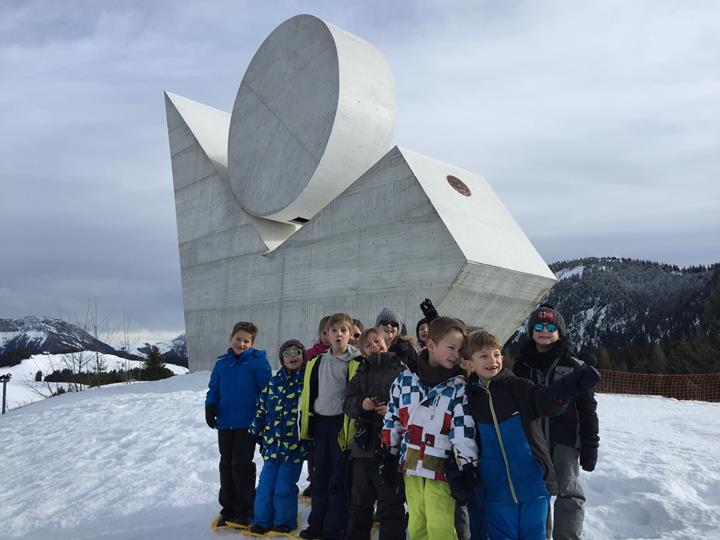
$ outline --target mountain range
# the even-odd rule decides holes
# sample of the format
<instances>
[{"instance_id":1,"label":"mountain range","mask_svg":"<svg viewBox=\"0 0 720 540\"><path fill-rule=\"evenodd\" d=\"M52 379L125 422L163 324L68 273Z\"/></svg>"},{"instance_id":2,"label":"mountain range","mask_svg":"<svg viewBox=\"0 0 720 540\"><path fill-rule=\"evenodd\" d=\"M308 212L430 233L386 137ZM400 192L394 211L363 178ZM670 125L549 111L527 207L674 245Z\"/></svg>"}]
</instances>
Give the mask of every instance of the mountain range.
<instances>
[{"instance_id":1,"label":"mountain range","mask_svg":"<svg viewBox=\"0 0 720 540\"><path fill-rule=\"evenodd\" d=\"M640 349L659 344L674 344L678 356L699 355L698 347L702 349L703 369L712 369L720 355L716 350L715 338L720 330L720 263L707 266L685 267L633 259L609 257L596 257L557 262L549 265L559 280L542 301L555 307L564 317L573 349L577 351L624 350L635 347L635 351L623 361L630 368L641 368L641 361L634 362L636 356L649 356L649 351L636 353ZM97 339L80 327L59 319L29 316L21 319L0 319L0 367L16 364L34 354L48 352L52 354L82 350L100 351L139 360L148 353L152 345L158 346L165 362L187 367L187 350L184 333L169 342L146 343L130 352L119 351ZM527 331L523 324L508 342L511 347L526 339ZM693 350L687 349L688 342L694 346ZM681 371L693 369L677 367Z\"/></svg>"},{"instance_id":2,"label":"mountain range","mask_svg":"<svg viewBox=\"0 0 720 540\"><path fill-rule=\"evenodd\" d=\"M562 261L549 265L559 280L542 301L555 307L564 316L570 340L575 350L593 350L644 345L674 340L682 340L706 334L709 330L707 300L713 297L717 303L720 292L720 264L683 268L677 266L633 259L606 257ZM523 326L512 340L517 342L527 331Z\"/></svg>"},{"instance_id":3,"label":"mountain range","mask_svg":"<svg viewBox=\"0 0 720 540\"><path fill-rule=\"evenodd\" d=\"M57 318L29 316L18 319L0 319L0 367L12 366L33 355L42 353L57 354L86 350L106 353L140 361L150 351L150 347L154 345L159 347L164 362L187 367L187 352L184 333L178 336L170 342L147 343L131 352L116 349L91 335L88 331L75 324Z\"/></svg>"}]
</instances>

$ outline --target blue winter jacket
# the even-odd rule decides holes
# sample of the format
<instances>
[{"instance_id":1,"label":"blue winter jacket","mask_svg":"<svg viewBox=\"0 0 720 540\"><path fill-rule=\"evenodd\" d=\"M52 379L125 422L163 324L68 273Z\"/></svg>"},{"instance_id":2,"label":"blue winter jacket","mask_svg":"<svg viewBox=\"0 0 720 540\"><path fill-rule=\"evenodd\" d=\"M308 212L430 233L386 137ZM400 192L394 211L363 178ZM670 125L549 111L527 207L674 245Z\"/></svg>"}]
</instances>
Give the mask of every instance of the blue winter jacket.
<instances>
[{"instance_id":1,"label":"blue winter jacket","mask_svg":"<svg viewBox=\"0 0 720 540\"><path fill-rule=\"evenodd\" d=\"M560 414L565 408L549 387L535 385L526 379L515 377L509 369L505 368L485 385L481 384L476 376L472 376L467 387L469 407L477 429L478 445L481 449L479 468L488 501L501 502L515 502L557 494L557 483L547 443L542 434L541 418Z\"/></svg>"},{"instance_id":2,"label":"blue winter jacket","mask_svg":"<svg viewBox=\"0 0 720 540\"><path fill-rule=\"evenodd\" d=\"M248 428L254 420L256 409L256 400L269 381L272 372L264 350L248 349L237 358L230 347L226 354L218 358L213 368L209 382L205 405L217 405L217 429L222 430Z\"/></svg>"}]
</instances>

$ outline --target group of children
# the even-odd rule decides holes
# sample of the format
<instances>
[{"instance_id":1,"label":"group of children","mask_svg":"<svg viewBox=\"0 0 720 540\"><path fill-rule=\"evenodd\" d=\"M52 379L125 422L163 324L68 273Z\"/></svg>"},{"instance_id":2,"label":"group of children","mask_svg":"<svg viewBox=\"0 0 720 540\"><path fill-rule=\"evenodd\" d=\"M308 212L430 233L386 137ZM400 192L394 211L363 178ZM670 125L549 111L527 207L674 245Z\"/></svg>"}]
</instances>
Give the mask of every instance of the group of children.
<instances>
[{"instance_id":1,"label":"group of children","mask_svg":"<svg viewBox=\"0 0 720 540\"><path fill-rule=\"evenodd\" d=\"M579 482L579 466L592 471L597 460L598 424L592 388L600 381L598 371L569 354L563 317L550 306L542 306L530 314L528 332L530 337L512 371L503 365L502 345L496 336L482 330L469 331L461 320L440 316L428 299L420 305L424 315L416 327L416 340L403 335L404 324L396 310L384 308L370 329L341 312L322 319L317 344L307 352L299 340L288 340L279 348L281 367L273 376L264 352L253 348L258 329L251 323L236 323L227 353L219 358L212 371L206 402L207 425L219 431L221 524L248 528L253 534L289 533L297 528L298 486L303 461L313 452L311 513L299 536L306 539L369 539L374 521L378 521L380 540L413 539L512 539L579 538L582 532L584 498ZM255 469L252 459L257 442L264 462L255 493ZM556 495L554 528L549 517L550 496Z\"/></svg>"}]
</instances>

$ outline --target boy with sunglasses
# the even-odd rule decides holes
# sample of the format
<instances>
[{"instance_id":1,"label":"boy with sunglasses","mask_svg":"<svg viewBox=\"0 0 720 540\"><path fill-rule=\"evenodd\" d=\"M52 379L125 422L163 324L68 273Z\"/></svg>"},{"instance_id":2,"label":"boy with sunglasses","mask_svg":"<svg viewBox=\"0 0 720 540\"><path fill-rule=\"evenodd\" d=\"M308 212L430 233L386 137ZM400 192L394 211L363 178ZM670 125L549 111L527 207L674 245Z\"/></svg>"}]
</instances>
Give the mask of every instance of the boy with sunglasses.
<instances>
[{"instance_id":1,"label":"boy with sunglasses","mask_svg":"<svg viewBox=\"0 0 720 540\"><path fill-rule=\"evenodd\" d=\"M597 405L592 389L579 395L569 403L565 412L557 417L543 419L543 432L550 446L552 460L558 482L558 495L554 504L554 527L548 519L548 537L552 525L552 538L556 540L581 539L584 517L585 496L578 478L580 465L586 471L593 472L597 460L599 443ZM584 362L571 355L564 318L552 306L543 304L530 315L528 326L529 339L521 348L520 355L513 368L515 375L529 379L537 384L550 385L556 380L583 366Z\"/></svg>"}]
</instances>

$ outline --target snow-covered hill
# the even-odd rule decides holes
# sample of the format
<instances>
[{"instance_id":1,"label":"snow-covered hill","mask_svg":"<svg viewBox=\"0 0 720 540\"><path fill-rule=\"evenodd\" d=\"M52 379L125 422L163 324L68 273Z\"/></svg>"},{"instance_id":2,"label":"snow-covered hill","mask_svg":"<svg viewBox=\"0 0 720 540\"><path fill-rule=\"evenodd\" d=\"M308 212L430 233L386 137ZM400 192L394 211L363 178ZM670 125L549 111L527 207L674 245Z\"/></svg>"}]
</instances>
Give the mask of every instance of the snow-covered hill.
<instances>
[{"instance_id":1,"label":"snow-covered hill","mask_svg":"<svg viewBox=\"0 0 720 540\"><path fill-rule=\"evenodd\" d=\"M0 486L0 536L5 539L146 539L150 540L215 539L220 535L209 530L208 524L217 511L217 437L204 423L203 402L209 372L199 372L159 381L116 386L56 397L16 410L0 419L3 470ZM581 473L587 496L586 538L590 540L627 539L717 539L720 528L720 460L716 458L720 434L720 404L677 401L654 397L600 395L601 450L598 468L593 474ZM242 537L236 531L226 536Z\"/></svg>"},{"instance_id":2,"label":"snow-covered hill","mask_svg":"<svg viewBox=\"0 0 720 540\"><path fill-rule=\"evenodd\" d=\"M52 355L40 354L24 360L18 365L4 368L0 368L0 374L11 374L11 379L7 385L7 407L11 410L44 399L56 391L59 386L69 386L62 383L35 382L36 375L39 370L43 377L54 371L61 370L76 361L71 354L58 354ZM104 367L105 371L120 370L126 371L142 367L143 361L130 360L113 355L100 353L98 357ZM183 367L167 363L165 367L177 375L187 373L188 369ZM96 363L95 353L86 351L87 359L92 365Z\"/></svg>"}]
</instances>

